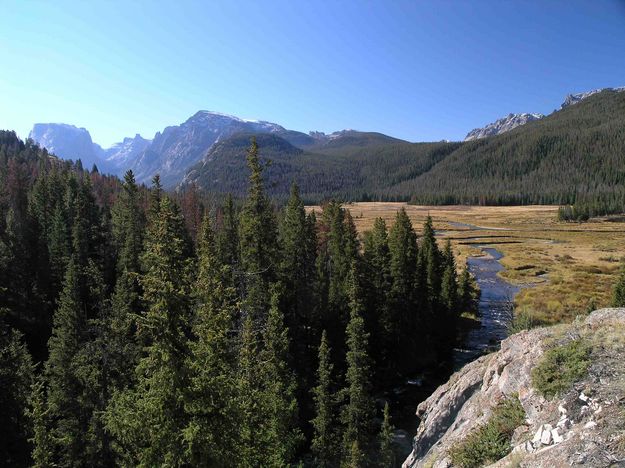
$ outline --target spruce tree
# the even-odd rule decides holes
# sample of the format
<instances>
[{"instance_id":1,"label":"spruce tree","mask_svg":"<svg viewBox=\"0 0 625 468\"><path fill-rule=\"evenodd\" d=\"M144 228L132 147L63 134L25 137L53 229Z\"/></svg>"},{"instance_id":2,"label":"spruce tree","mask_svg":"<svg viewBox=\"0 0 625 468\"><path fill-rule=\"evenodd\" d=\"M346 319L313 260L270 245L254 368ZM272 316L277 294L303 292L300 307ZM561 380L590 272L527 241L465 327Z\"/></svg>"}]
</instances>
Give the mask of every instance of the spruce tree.
<instances>
[{"instance_id":1,"label":"spruce tree","mask_svg":"<svg viewBox=\"0 0 625 468\"><path fill-rule=\"evenodd\" d=\"M615 307L625 307L625 262L622 263L620 274L614 287L613 293L612 306Z\"/></svg>"},{"instance_id":2,"label":"spruce tree","mask_svg":"<svg viewBox=\"0 0 625 468\"><path fill-rule=\"evenodd\" d=\"M88 337L87 331L86 298L84 277L74 256L72 256L68 266L58 308L54 316L52 335L49 341L49 356L45 368L46 379L48 383L48 402L53 438L55 445L55 462L62 465L71 466L79 464L86 450L86 435L90 415L82 400L84 389L80 379L76 372L76 361Z\"/></svg>"},{"instance_id":3,"label":"spruce tree","mask_svg":"<svg viewBox=\"0 0 625 468\"><path fill-rule=\"evenodd\" d=\"M299 195L299 188L293 184L289 198L280 227L280 239L281 251L280 274L284 289L281 306L285 312L285 322L288 329L292 352L292 363L298 379L298 399L305 418L309 416L310 394L309 390L312 385L311 369L315 366L316 350L319 337L319 321L315 313L317 309L314 296L316 248L316 232L305 212L304 205Z\"/></svg>"},{"instance_id":4,"label":"spruce tree","mask_svg":"<svg viewBox=\"0 0 625 468\"><path fill-rule=\"evenodd\" d=\"M458 304L458 287L456 267L455 261L451 247L451 243L448 239L443 253L444 265L444 270L441 283L441 302L449 318L453 318L457 310Z\"/></svg>"},{"instance_id":5,"label":"spruce tree","mask_svg":"<svg viewBox=\"0 0 625 468\"><path fill-rule=\"evenodd\" d=\"M312 389L315 409L315 416L312 422L314 432L311 444L311 448L314 455L316 465L325 468L335 466L337 455L337 446L336 442L337 428L337 422L335 418L335 401L333 375L333 367L327 335L324 329L322 336L318 356L317 386Z\"/></svg>"},{"instance_id":6,"label":"spruce tree","mask_svg":"<svg viewBox=\"0 0 625 468\"><path fill-rule=\"evenodd\" d=\"M34 378L34 369L31 357L23 342L21 333L11 329L2 322L3 318L0 315L0 425L4 434L0 438L0 458L6 466L28 466L30 459L30 450L28 439L32 427L31 420L27 419L28 397Z\"/></svg>"},{"instance_id":7,"label":"spruce tree","mask_svg":"<svg viewBox=\"0 0 625 468\"><path fill-rule=\"evenodd\" d=\"M283 315L279 307L280 296L282 292L279 287L274 287L272 292L271 305L263 335L263 348L259 355L260 361L260 371L263 381L263 393L262 397L265 417L265 422L259 435L265 448L265 466L286 466L291 462L302 437L298 427L298 404L295 396L296 386L295 376L289 366L289 346L288 331L284 324Z\"/></svg>"},{"instance_id":8,"label":"spruce tree","mask_svg":"<svg viewBox=\"0 0 625 468\"><path fill-rule=\"evenodd\" d=\"M409 374L413 369L418 349L418 341L413 338L424 331L419 329L424 324L422 307L424 302L419 295L419 271L417 237L406 211L402 208L398 212L394 223L389 232L389 244L391 285L389 295L389 318L387 322L388 330L386 330L389 368L401 374Z\"/></svg>"},{"instance_id":9,"label":"spruce tree","mask_svg":"<svg viewBox=\"0 0 625 468\"><path fill-rule=\"evenodd\" d=\"M30 408L28 412L32 427L32 438L29 440L33 448L31 456L33 468L48 468L53 466L53 455L54 451L49 429L50 424L48 419L49 411L46 400L45 383L44 379L40 377L33 384L31 388L30 399Z\"/></svg>"},{"instance_id":10,"label":"spruce tree","mask_svg":"<svg viewBox=\"0 0 625 468\"><path fill-rule=\"evenodd\" d=\"M479 289L467 266L466 265L458 281L458 308L460 313L465 312L476 314L478 313L478 306L480 293Z\"/></svg>"},{"instance_id":11,"label":"spruce tree","mask_svg":"<svg viewBox=\"0 0 625 468\"><path fill-rule=\"evenodd\" d=\"M184 408L184 392L188 385L188 340L190 321L190 307L189 260L185 252L186 247L183 221L178 209L168 196L161 199L146 240L146 247L141 261L145 272L141 280L147 309L139 324L139 332L147 345L145 351L136 368L137 379L136 386L117 393L109 406L106 417L107 427L116 440L124 462L146 466L184 464L186 455L183 440L183 431L189 421Z\"/></svg>"},{"instance_id":12,"label":"spruce tree","mask_svg":"<svg viewBox=\"0 0 625 468\"><path fill-rule=\"evenodd\" d=\"M389 371L392 367L392 360L396 357L392 354L393 344L397 338L394 334L394 318L391 312L390 293L392 279L390 269L391 257L388 242L388 235L385 222L382 218L377 218L371 231L366 234L364 244L364 252L363 256L366 280L365 297L366 304L365 325L371 337L372 358L376 364L375 369L385 369L380 372L379 378L388 378Z\"/></svg>"},{"instance_id":13,"label":"spruce tree","mask_svg":"<svg viewBox=\"0 0 625 468\"><path fill-rule=\"evenodd\" d=\"M230 335L233 328L236 309L236 292L230 283L229 266L222 265L217 256L215 241L208 217L204 217L198 241L198 274L192 292L194 303L194 317L189 360L190 384L186 398L185 410L189 413L189 423L185 430L185 439L190 455L189 462L194 466L226 466L236 458L237 425L234 344Z\"/></svg>"},{"instance_id":14,"label":"spruce tree","mask_svg":"<svg viewBox=\"0 0 625 468\"><path fill-rule=\"evenodd\" d=\"M217 235L217 249L220 260L224 265L228 265L233 270L238 269L240 260L240 252L238 228L238 222L233 200L231 195L228 193L222 210L221 227Z\"/></svg>"},{"instance_id":15,"label":"spruce tree","mask_svg":"<svg viewBox=\"0 0 625 468\"><path fill-rule=\"evenodd\" d=\"M59 291L62 284L64 276L70 256L69 235L68 229L69 221L66 217L66 213L60 204L55 208L52 216L48 242L49 258L51 273L52 289Z\"/></svg>"},{"instance_id":16,"label":"spruce tree","mask_svg":"<svg viewBox=\"0 0 625 468\"><path fill-rule=\"evenodd\" d=\"M263 392L262 383L262 376L257 367L257 359L259 351L259 337L251 316L247 315L243 321L240 337L237 372L237 406L240 416L238 440L238 456L239 466L248 467L262 466L263 458L263 449L259 438L260 428L264 422L266 415L263 410L262 399Z\"/></svg>"},{"instance_id":17,"label":"spruce tree","mask_svg":"<svg viewBox=\"0 0 625 468\"><path fill-rule=\"evenodd\" d=\"M430 305L433 310L437 308L440 294L441 282L441 254L436 242L433 226L433 222L431 216L427 216L423 229L423 234L421 242L421 251L424 265L426 270L427 278L428 297Z\"/></svg>"},{"instance_id":18,"label":"spruce tree","mask_svg":"<svg viewBox=\"0 0 625 468\"><path fill-rule=\"evenodd\" d=\"M321 300L325 310L322 319L322 326L327 330L330 342L334 345L335 362L338 373L343 373L345 369L345 330L350 319L349 298L349 278L352 264L359 261L358 240L353 224L354 223L337 201L332 201L324 207L323 214L322 236L321 240L323 245L318 264L321 283L328 295Z\"/></svg>"},{"instance_id":19,"label":"spruce tree","mask_svg":"<svg viewBox=\"0 0 625 468\"><path fill-rule=\"evenodd\" d=\"M373 401L370 391L370 363L368 353L368 343L369 335L365 330L364 321L362 315L363 308L359 274L356 264L353 264L348 280L350 296L350 321L346 330L347 342L347 353L346 357L347 365L345 394L347 401L343 410L342 418L345 429L343 436L343 445L347 466L360 466L361 460L367 457L363 449L369 447L373 410Z\"/></svg>"},{"instance_id":20,"label":"spruce tree","mask_svg":"<svg viewBox=\"0 0 625 468\"><path fill-rule=\"evenodd\" d=\"M379 468L393 468L395 464L395 458L393 448L393 441L394 429L391 424L389 407L388 402L385 405L383 415L383 421L379 436L379 444L380 448L378 464Z\"/></svg>"},{"instance_id":21,"label":"spruce tree","mask_svg":"<svg viewBox=\"0 0 625 468\"><path fill-rule=\"evenodd\" d=\"M109 354L107 362L110 367L111 386L120 390L134 381L133 369L137 366L140 353L140 346L136 339L137 319L140 313L142 289L139 281L140 273L140 258L143 246L143 234L145 221L140 204L139 193L132 171L128 170L125 174L121 192L113 208L112 226L114 241L117 251L117 278L111 299L110 316L106 324L106 346Z\"/></svg>"},{"instance_id":22,"label":"spruce tree","mask_svg":"<svg viewBox=\"0 0 625 468\"><path fill-rule=\"evenodd\" d=\"M251 314L254 320L260 323L265 319L270 301L270 284L275 280L277 273L277 230L271 203L265 192L262 175L262 167L259 160L258 147L254 137L247 155L247 163L251 172L248 196L240 216L239 230L242 268L245 299L243 305L245 314Z\"/></svg>"}]
</instances>

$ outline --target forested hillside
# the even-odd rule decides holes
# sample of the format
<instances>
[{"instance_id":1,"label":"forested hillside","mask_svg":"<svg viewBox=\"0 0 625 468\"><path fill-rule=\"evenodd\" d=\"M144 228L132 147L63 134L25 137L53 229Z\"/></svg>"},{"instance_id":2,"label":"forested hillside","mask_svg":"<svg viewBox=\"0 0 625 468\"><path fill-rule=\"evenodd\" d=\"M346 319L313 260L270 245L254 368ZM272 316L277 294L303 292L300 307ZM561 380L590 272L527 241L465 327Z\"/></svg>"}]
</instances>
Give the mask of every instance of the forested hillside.
<instances>
[{"instance_id":1,"label":"forested hillside","mask_svg":"<svg viewBox=\"0 0 625 468\"><path fill-rule=\"evenodd\" d=\"M396 185L390 192L400 195L410 193L413 201L419 203L510 204L564 204L594 200L623 207L625 192L625 92L604 91L537 121L531 122L504 134L466 143L426 174Z\"/></svg>"},{"instance_id":2,"label":"forested hillside","mask_svg":"<svg viewBox=\"0 0 625 468\"><path fill-rule=\"evenodd\" d=\"M0 458L9 466L287 466L302 460L320 466L392 466L390 410L377 406L375 396L400 380L447 361L456 340L460 313L475 310L478 291L466 270L459 275L450 246L437 246L430 219L418 235L403 210L390 228L381 220L360 239L348 211L335 202L326 203L320 216L306 213L296 184L291 187L287 205L278 212L267 194L256 142L247 150L248 193L240 205L227 198L223 206L203 201L193 189L177 196L164 192L157 176L150 189L137 185L130 170L121 181L57 159L10 132L0 132L0 418L5 435L0 438Z\"/></svg>"},{"instance_id":3,"label":"forested hillside","mask_svg":"<svg viewBox=\"0 0 625 468\"><path fill-rule=\"evenodd\" d=\"M416 203L435 204L577 204L576 212L596 214L623 211L625 204L625 93L605 90L539 120L528 123L503 134L464 143L408 143L378 134L355 132L317 146L307 142L299 148L286 142L277 135L257 136L268 144L262 150L262 157L274 161L275 167L266 170L269 190L272 195L286 197L290 181L295 180L300 185L303 198L309 202L335 197L356 201L377 200L410 200ZM205 160L187 174L185 184L196 184L205 191L243 193L245 186L243 166L249 135L238 135L219 144L210 151Z\"/></svg>"},{"instance_id":4,"label":"forested hillside","mask_svg":"<svg viewBox=\"0 0 625 468\"><path fill-rule=\"evenodd\" d=\"M205 159L188 172L182 184L183 188L196 185L200 190L211 193L232 193L239 196L244 194L246 189L245 154L252 135L256 138L261 148L261 160L270 164L265 168L269 195L284 201L288 195L291 182L296 182L300 188L304 200L308 203L317 202L335 197L346 200L393 199L406 200L410 198L408 193L390 195L384 188L413 178L427 171L461 145L457 143L408 143L382 136L359 133L315 146L296 147L278 135L270 134L239 134L218 143L209 151Z\"/></svg>"}]
</instances>

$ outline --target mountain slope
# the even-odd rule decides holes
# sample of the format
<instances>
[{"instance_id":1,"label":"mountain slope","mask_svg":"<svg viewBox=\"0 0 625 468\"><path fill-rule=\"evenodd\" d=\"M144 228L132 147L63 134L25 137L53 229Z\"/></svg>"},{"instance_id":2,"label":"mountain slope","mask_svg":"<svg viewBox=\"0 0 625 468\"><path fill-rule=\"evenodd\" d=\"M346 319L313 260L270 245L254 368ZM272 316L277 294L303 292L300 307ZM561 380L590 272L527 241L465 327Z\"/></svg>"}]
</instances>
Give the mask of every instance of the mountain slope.
<instances>
[{"instance_id":1,"label":"mountain slope","mask_svg":"<svg viewBox=\"0 0 625 468\"><path fill-rule=\"evenodd\" d=\"M93 143L90 133L84 128L79 128L73 125L54 123L36 123L29 135L29 138L33 139L40 147L45 148L50 152L64 159L81 160L84 167L90 169L95 163L102 170L106 164L103 157L103 149L98 145Z\"/></svg>"},{"instance_id":2,"label":"mountain slope","mask_svg":"<svg viewBox=\"0 0 625 468\"><path fill-rule=\"evenodd\" d=\"M162 133L158 132L149 146L137 159L131 167L135 173L137 180L141 182L147 182L158 172L161 176L164 187L173 187L180 181L188 168L201 161L213 144L236 133L246 132L271 133L286 131L283 127L269 122L244 120L236 117L209 111L199 111L182 124L165 128Z\"/></svg>"},{"instance_id":3,"label":"mountain slope","mask_svg":"<svg viewBox=\"0 0 625 468\"><path fill-rule=\"evenodd\" d=\"M541 119L545 115L537 113L532 114L526 113L520 114L511 114L494 122L489 124L482 128L478 128L474 129L467 134L464 141L469 141L501 134L532 121Z\"/></svg>"},{"instance_id":4,"label":"mountain slope","mask_svg":"<svg viewBox=\"0 0 625 468\"><path fill-rule=\"evenodd\" d=\"M465 143L426 174L401 183L392 188L391 193L400 194L412 193L414 202L423 203L523 204L532 203L548 203L553 204L572 203L580 198L591 196L597 199L621 198L625 188L625 93L603 91L540 120L528 123L501 135Z\"/></svg>"},{"instance_id":5,"label":"mountain slope","mask_svg":"<svg viewBox=\"0 0 625 468\"><path fill-rule=\"evenodd\" d=\"M115 172L120 175L124 172L126 168L132 166L140 155L147 149L151 142L151 140L145 139L138 134L133 138L124 138L122 142L117 143L104 151L104 156L110 167L114 168Z\"/></svg>"},{"instance_id":6,"label":"mountain slope","mask_svg":"<svg viewBox=\"0 0 625 468\"><path fill-rule=\"evenodd\" d=\"M193 184L208 192L242 194L246 192L248 175L245 158L252 137L256 138L261 159L270 162L264 174L270 194L280 197L287 196L291 182L296 182L307 201L316 202L332 196L348 199L363 199L384 197L384 188L412 178L427 171L458 147L460 143L424 143L418 144L402 142L391 144L379 144L378 135L372 139L370 134L362 134L362 140L356 132L351 134L342 147L328 147L321 143L311 149L305 150L292 145L277 133L269 134L240 133L217 143L210 149L203 161L188 171L180 187ZM322 154L315 151L327 151Z\"/></svg>"}]
</instances>

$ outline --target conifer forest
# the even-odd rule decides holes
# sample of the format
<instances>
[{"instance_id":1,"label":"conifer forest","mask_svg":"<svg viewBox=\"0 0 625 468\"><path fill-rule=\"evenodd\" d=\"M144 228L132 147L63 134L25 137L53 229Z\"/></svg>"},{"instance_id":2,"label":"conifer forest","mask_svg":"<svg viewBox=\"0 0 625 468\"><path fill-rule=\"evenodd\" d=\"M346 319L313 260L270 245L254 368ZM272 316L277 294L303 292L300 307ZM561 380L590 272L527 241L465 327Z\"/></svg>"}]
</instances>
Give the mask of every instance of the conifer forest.
<instances>
[{"instance_id":1,"label":"conifer forest","mask_svg":"<svg viewBox=\"0 0 625 468\"><path fill-rule=\"evenodd\" d=\"M479 291L469 272L458 267L451 247L436 242L431 220L414 227L403 209L390 226L378 218L370 231L359 237L349 212L332 199L324 203L320 212L306 211L295 184L285 205L276 207L266 193L258 147L252 139L247 155L249 181L245 198L206 199L195 191L165 192L157 175L149 188L136 183L131 170L121 180L50 156L31 141L22 142L13 132L0 132L0 426L7 430L0 446L0 459L10 466L144 466L279 467L295 465L331 467L394 466L391 411L377 397L395 383L448 361L458 336L460 314L476 310Z\"/></svg>"}]
</instances>

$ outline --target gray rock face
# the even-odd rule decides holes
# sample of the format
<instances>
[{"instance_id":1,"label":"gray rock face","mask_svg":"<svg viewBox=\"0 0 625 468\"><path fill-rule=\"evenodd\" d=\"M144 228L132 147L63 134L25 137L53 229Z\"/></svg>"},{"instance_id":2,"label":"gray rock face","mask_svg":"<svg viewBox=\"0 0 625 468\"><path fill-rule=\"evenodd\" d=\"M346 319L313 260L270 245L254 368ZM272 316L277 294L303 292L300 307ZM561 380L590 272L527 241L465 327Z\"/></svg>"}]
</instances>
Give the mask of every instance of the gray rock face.
<instances>
[{"instance_id":1,"label":"gray rock face","mask_svg":"<svg viewBox=\"0 0 625 468\"><path fill-rule=\"evenodd\" d=\"M569 106L577 103L593 95L607 90L616 92L620 92L625 91L625 87L619 87L617 88L602 88L589 91L581 93L567 95L564 101L561 105L560 109L563 109Z\"/></svg>"},{"instance_id":2,"label":"gray rock face","mask_svg":"<svg viewBox=\"0 0 625 468\"><path fill-rule=\"evenodd\" d=\"M201 161L213 144L224 138L240 132L263 133L286 132L284 128L271 122L245 120L236 117L209 111L200 111L180 125L168 127L157 133L149 146L140 154L131 167L135 173L137 180L141 182L148 182L156 173L160 174L164 186L171 187L181 180L186 170L197 162Z\"/></svg>"},{"instance_id":3,"label":"gray rock face","mask_svg":"<svg viewBox=\"0 0 625 468\"><path fill-rule=\"evenodd\" d=\"M147 149L151 142L151 140L144 139L138 134L133 138L124 138L122 142L117 143L104 151L104 156L106 160L116 173L120 174L124 172L126 168L133 166L138 157Z\"/></svg>"},{"instance_id":4,"label":"gray rock face","mask_svg":"<svg viewBox=\"0 0 625 468\"><path fill-rule=\"evenodd\" d=\"M624 409L622 390L625 380L624 348L619 344L615 346L610 343L616 339L621 343L625 334L625 308L596 310L582 322L577 322L572 325L537 329L516 334L502 341L500 351L480 358L461 369L416 409L421 422L413 442L413 450L402 466L408 468L429 466L439 468L452 466L448 450L488 421L498 403L509 397L518 398L526 414L526 422L514 431L511 454L491 465L495 467L519 466L531 467L575 466L580 463L593 467L611 466L614 462L625 461L625 456L619 457L619 440L623 418L619 416ZM536 366L545 350L556 343L581 337L594 344L592 362L587 377L558 398L546 400L531 386L531 371Z\"/></svg>"},{"instance_id":5,"label":"gray rock face","mask_svg":"<svg viewBox=\"0 0 625 468\"><path fill-rule=\"evenodd\" d=\"M532 121L542 119L545 115L538 113L522 113L520 114L511 114L494 122L489 124L482 128L476 128L468 133L464 141L469 141L487 137L501 134Z\"/></svg>"},{"instance_id":6,"label":"gray rock face","mask_svg":"<svg viewBox=\"0 0 625 468\"><path fill-rule=\"evenodd\" d=\"M97 164L101 169L104 164L103 151L99 145L94 144L88 131L84 128L79 128L72 125L57 123L36 123L28 136L41 146L50 152L64 159L70 159L75 161L81 159L84 169L91 169L93 164Z\"/></svg>"}]
</instances>

